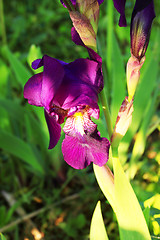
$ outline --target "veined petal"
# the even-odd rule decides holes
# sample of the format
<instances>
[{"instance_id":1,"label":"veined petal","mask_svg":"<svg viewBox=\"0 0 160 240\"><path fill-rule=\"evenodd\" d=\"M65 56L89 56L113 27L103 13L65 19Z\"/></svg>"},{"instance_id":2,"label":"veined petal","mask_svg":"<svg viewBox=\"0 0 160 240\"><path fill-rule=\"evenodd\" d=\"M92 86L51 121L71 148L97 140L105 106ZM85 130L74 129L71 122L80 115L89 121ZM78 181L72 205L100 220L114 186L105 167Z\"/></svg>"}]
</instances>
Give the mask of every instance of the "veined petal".
<instances>
[{"instance_id":1,"label":"veined petal","mask_svg":"<svg viewBox=\"0 0 160 240\"><path fill-rule=\"evenodd\" d=\"M47 124L50 136L50 141L48 150L49 149L51 149L55 147L59 140L61 135L61 128L60 124L58 124L55 118L47 113L45 109L44 113L45 111L45 117Z\"/></svg>"},{"instance_id":2,"label":"veined petal","mask_svg":"<svg viewBox=\"0 0 160 240\"><path fill-rule=\"evenodd\" d=\"M127 25L125 15L125 6L126 0L113 0L114 4L114 6L120 14L119 25L121 27L126 27Z\"/></svg>"},{"instance_id":3,"label":"veined petal","mask_svg":"<svg viewBox=\"0 0 160 240\"><path fill-rule=\"evenodd\" d=\"M65 161L71 166L76 169L82 169L87 167L91 162L86 156L87 148L87 144L86 147L84 143L83 148L81 144L79 144L79 140L75 137L66 136L62 143L62 151L64 158Z\"/></svg>"},{"instance_id":4,"label":"veined petal","mask_svg":"<svg viewBox=\"0 0 160 240\"><path fill-rule=\"evenodd\" d=\"M81 138L86 134L90 135L96 131L97 126L90 118L90 114L89 116L88 110L86 110L85 108L78 112L77 112L73 115L67 118L67 119L64 126L63 130L67 135L79 138L79 137Z\"/></svg>"},{"instance_id":5,"label":"veined petal","mask_svg":"<svg viewBox=\"0 0 160 240\"><path fill-rule=\"evenodd\" d=\"M43 73L39 73L31 77L25 85L24 88L24 98L28 99L28 103L32 105L41 106L43 106L41 96L42 87L42 83Z\"/></svg>"},{"instance_id":6,"label":"veined petal","mask_svg":"<svg viewBox=\"0 0 160 240\"><path fill-rule=\"evenodd\" d=\"M136 3L132 14L131 25L131 33L130 31L131 39L131 51L134 56L140 60L145 54L146 51L148 46L150 35L151 28L152 22L155 17L154 6L153 0L145 0L147 1L136 0Z\"/></svg>"},{"instance_id":7,"label":"veined petal","mask_svg":"<svg viewBox=\"0 0 160 240\"><path fill-rule=\"evenodd\" d=\"M95 139L89 136L84 135L84 136L81 140L75 137L67 136L67 134L64 140L63 139L62 147L62 151L64 158L65 161L71 166L76 169L81 169L85 168L92 162L99 166L103 166L108 160L109 151L109 147L110 145L108 140L104 138Z\"/></svg>"}]
</instances>

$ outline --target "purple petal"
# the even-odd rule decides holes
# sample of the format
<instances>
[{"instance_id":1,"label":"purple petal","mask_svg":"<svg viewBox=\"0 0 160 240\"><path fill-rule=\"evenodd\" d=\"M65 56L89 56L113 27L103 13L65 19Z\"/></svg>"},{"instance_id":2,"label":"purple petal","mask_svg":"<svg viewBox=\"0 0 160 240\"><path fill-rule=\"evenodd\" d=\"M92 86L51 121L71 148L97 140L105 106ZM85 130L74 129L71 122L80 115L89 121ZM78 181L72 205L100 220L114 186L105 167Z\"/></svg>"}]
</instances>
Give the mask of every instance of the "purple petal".
<instances>
[{"instance_id":1,"label":"purple petal","mask_svg":"<svg viewBox=\"0 0 160 240\"><path fill-rule=\"evenodd\" d=\"M83 140L79 139L75 137L67 136L66 134L65 138L62 143L62 151L64 158L65 161L71 166L76 169L81 169L85 168L92 162L97 165L99 166L103 166L108 160L109 154L109 148L110 144L108 140L104 138L95 139L91 137L84 135Z\"/></svg>"},{"instance_id":2,"label":"purple petal","mask_svg":"<svg viewBox=\"0 0 160 240\"><path fill-rule=\"evenodd\" d=\"M32 105L41 106L43 106L41 97L42 85L42 81L43 73L38 73L40 74L37 74L31 77L27 82L24 87L24 98L28 99L28 103Z\"/></svg>"},{"instance_id":3,"label":"purple petal","mask_svg":"<svg viewBox=\"0 0 160 240\"><path fill-rule=\"evenodd\" d=\"M43 63L42 59L36 59L36 60L32 62L32 68L35 70L42 66L43 64Z\"/></svg>"},{"instance_id":4,"label":"purple petal","mask_svg":"<svg viewBox=\"0 0 160 240\"><path fill-rule=\"evenodd\" d=\"M65 109L72 108L78 106L87 106L87 105L94 109L97 109L98 112L99 107L98 109L97 99L98 101L97 96L98 95L93 94L93 93L92 91L90 96L88 96L83 94L79 94L79 96L77 97L72 96L68 96L66 100L64 102L62 107Z\"/></svg>"},{"instance_id":5,"label":"purple petal","mask_svg":"<svg viewBox=\"0 0 160 240\"><path fill-rule=\"evenodd\" d=\"M99 5L101 5L104 1L105 0L98 0Z\"/></svg>"},{"instance_id":6,"label":"purple petal","mask_svg":"<svg viewBox=\"0 0 160 240\"><path fill-rule=\"evenodd\" d=\"M57 123L55 118L53 118L55 117L50 115L45 111L44 111L45 113L45 117L47 124L50 136L50 141L48 150L49 149L51 149L55 147L59 140L61 135L61 126Z\"/></svg>"},{"instance_id":7,"label":"purple petal","mask_svg":"<svg viewBox=\"0 0 160 240\"><path fill-rule=\"evenodd\" d=\"M41 95L42 97L42 102L44 106L47 110L49 110L50 104L56 92L61 84L62 80L63 80L64 74L63 66L55 59L51 57L45 55L43 58L43 62L44 68L43 74L42 91Z\"/></svg>"},{"instance_id":8,"label":"purple petal","mask_svg":"<svg viewBox=\"0 0 160 240\"><path fill-rule=\"evenodd\" d=\"M151 28L152 22L155 17L154 5L153 0L144 1L138 0L136 0L135 6L132 14L131 25L131 30L130 35L131 33L131 46L132 54L139 59L140 59L144 56L148 46L150 35Z\"/></svg>"},{"instance_id":9,"label":"purple petal","mask_svg":"<svg viewBox=\"0 0 160 240\"><path fill-rule=\"evenodd\" d=\"M69 74L70 78L74 79L74 82L76 78L77 79L88 84L92 86L99 92L99 87L101 90L103 83L103 76L99 64L95 61L87 59L78 59L73 62L70 63L64 67L68 74Z\"/></svg>"},{"instance_id":10,"label":"purple petal","mask_svg":"<svg viewBox=\"0 0 160 240\"><path fill-rule=\"evenodd\" d=\"M119 25L121 27L126 27L127 25L125 15L125 6L126 0L113 0L114 4L114 6L120 14Z\"/></svg>"},{"instance_id":11,"label":"purple petal","mask_svg":"<svg viewBox=\"0 0 160 240\"><path fill-rule=\"evenodd\" d=\"M78 139L74 137L66 136L62 143L62 151L64 158L65 161L71 166L76 169L82 169L87 167L91 162L86 156L87 148L87 146L82 147L81 143L80 145Z\"/></svg>"}]
</instances>

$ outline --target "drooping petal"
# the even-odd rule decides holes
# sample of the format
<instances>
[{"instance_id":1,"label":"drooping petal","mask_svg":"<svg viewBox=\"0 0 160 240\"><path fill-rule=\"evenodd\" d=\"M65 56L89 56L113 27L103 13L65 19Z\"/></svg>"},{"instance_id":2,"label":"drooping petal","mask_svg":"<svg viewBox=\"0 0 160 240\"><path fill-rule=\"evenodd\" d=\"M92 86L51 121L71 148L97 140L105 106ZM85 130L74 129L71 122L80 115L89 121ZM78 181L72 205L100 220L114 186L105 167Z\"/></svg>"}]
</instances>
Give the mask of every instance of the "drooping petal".
<instances>
[{"instance_id":1,"label":"drooping petal","mask_svg":"<svg viewBox=\"0 0 160 240\"><path fill-rule=\"evenodd\" d=\"M133 55L140 60L144 56L148 46L150 35L151 28L152 22L155 17L154 6L153 0L145 0L147 1L136 0L135 6L132 14L131 25L131 33L130 31L131 39L131 50Z\"/></svg>"},{"instance_id":2,"label":"drooping petal","mask_svg":"<svg viewBox=\"0 0 160 240\"><path fill-rule=\"evenodd\" d=\"M62 147L62 151L64 158L65 161L71 166L76 169L81 169L85 168L92 162L99 166L103 166L108 160L109 148L110 145L108 140L104 138L97 140L91 137L84 135L85 136L81 139L76 138L78 137L73 137L69 136L66 135L65 139L63 140Z\"/></svg>"},{"instance_id":3,"label":"drooping petal","mask_svg":"<svg viewBox=\"0 0 160 240\"><path fill-rule=\"evenodd\" d=\"M42 87L42 83L43 73L39 73L31 77L25 85L24 88L24 98L28 99L28 103L32 105L41 106L43 106L41 96Z\"/></svg>"},{"instance_id":4,"label":"drooping petal","mask_svg":"<svg viewBox=\"0 0 160 240\"><path fill-rule=\"evenodd\" d=\"M76 169L82 169L87 167L91 162L86 156L87 148L88 147L84 144L83 148L81 144L79 144L79 140L75 137L66 136L62 143L62 151L64 158L65 161L71 166Z\"/></svg>"},{"instance_id":5,"label":"drooping petal","mask_svg":"<svg viewBox=\"0 0 160 240\"><path fill-rule=\"evenodd\" d=\"M113 0L114 4L114 6L120 14L119 25L121 27L125 27L127 26L125 14L125 6L126 0Z\"/></svg>"},{"instance_id":6,"label":"drooping petal","mask_svg":"<svg viewBox=\"0 0 160 240\"><path fill-rule=\"evenodd\" d=\"M47 124L50 136L50 141L48 149L51 149L55 147L59 140L61 135L61 128L60 124L58 124L55 118L47 113L45 109L44 113L45 111L45 117Z\"/></svg>"}]
</instances>

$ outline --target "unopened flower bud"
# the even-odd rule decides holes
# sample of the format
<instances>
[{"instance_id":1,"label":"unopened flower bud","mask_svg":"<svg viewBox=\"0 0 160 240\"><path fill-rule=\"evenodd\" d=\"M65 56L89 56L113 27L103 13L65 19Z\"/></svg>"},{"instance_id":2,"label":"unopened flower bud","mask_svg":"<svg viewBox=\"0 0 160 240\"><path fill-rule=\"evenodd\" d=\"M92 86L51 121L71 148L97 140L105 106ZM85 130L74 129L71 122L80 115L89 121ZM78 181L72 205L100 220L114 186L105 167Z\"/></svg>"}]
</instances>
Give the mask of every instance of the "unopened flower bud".
<instances>
[{"instance_id":1,"label":"unopened flower bud","mask_svg":"<svg viewBox=\"0 0 160 240\"><path fill-rule=\"evenodd\" d=\"M144 56L146 52L148 46L150 35L152 22L155 16L153 0L146 0L144 1L140 0L136 0L135 6L132 14L131 25L131 29L130 33L131 37L131 53L140 61Z\"/></svg>"},{"instance_id":2,"label":"unopened flower bud","mask_svg":"<svg viewBox=\"0 0 160 240\"><path fill-rule=\"evenodd\" d=\"M131 55L131 56L128 61L127 66L126 74L127 76L127 82L128 94L129 98L128 96L128 101L130 101L133 97L135 93L137 85L139 81L140 75L140 70L145 60L145 56L142 58L140 62L139 61L134 55Z\"/></svg>"},{"instance_id":3,"label":"unopened flower bud","mask_svg":"<svg viewBox=\"0 0 160 240\"><path fill-rule=\"evenodd\" d=\"M115 126L111 139L111 143L112 147L117 147L119 144L122 138L126 133L130 125L132 120L133 104L133 98L129 103L128 98L129 97L125 97L124 101L123 101L118 114Z\"/></svg>"}]
</instances>

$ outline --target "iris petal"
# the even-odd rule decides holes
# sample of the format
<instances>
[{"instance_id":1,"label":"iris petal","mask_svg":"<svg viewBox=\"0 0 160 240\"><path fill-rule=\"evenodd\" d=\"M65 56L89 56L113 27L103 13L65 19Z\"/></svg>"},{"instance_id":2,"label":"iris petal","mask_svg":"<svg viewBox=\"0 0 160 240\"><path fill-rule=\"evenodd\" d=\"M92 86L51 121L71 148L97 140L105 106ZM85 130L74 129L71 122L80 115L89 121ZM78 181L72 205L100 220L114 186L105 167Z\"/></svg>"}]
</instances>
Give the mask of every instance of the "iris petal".
<instances>
[{"instance_id":1,"label":"iris petal","mask_svg":"<svg viewBox=\"0 0 160 240\"><path fill-rule=\"evenodd\" d=\"M43 63L44 67L43 76L42 93L42 100L44 107L48 110L49 110L50 104L53 98L61 83L63 79L64 75L64 71L62 65L55 59L46 55L43 58Z\"/></svg>"},{"instance_id":2,"label":"iris petal","mask_svg":"<svg viewBox=\"0 0 160 240\"><path fill-rule=\"evenodd\" d=\"M61 135L61 128L60 124L57 123L55 118L47 113L48 112L44 111L45 113L45 118L47 123L50 136L49 150L50 149L51 149L55 147L59 140Z\"/></svg>"},{"instance_id":3,"label":"iris petal","mask_svg":"<svg viewBox=\"0 0 160 240\"><path fill-rule=\"evenodd\" d=\"M89 136L84 135L83 138L72 137L66 135L65 139L63 140L62 147L62 151L64 158L65 161L71 166L76 169L81 169L85 168L92 162L97 165L99 166L103 166L108 160L109 152L109 147L110 145L108 140L104 138L95 139Z\"/></svg>"},{"instance_id":4,"label":"iris petal","mask_svg":"<svg viewBox=\"0 0 160 240\"><path fill-rule=\"evenodd\" d=\"M24 98L28 99L29 104L39 106L43 106L41 97L42 85L42 81L43 75L44 74L40 73L38 74L37 74L31 77L25 85L24 88Z\"/></svg>"}]
</instances>

